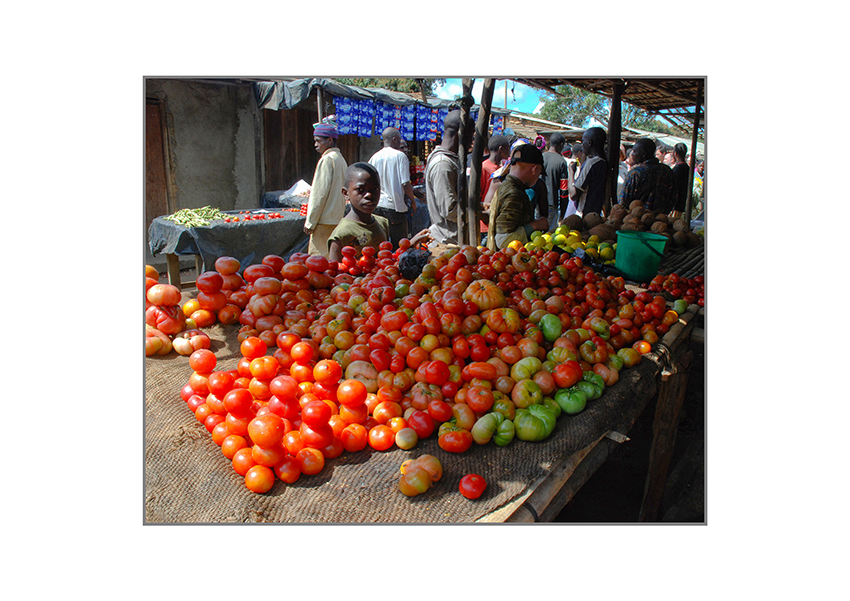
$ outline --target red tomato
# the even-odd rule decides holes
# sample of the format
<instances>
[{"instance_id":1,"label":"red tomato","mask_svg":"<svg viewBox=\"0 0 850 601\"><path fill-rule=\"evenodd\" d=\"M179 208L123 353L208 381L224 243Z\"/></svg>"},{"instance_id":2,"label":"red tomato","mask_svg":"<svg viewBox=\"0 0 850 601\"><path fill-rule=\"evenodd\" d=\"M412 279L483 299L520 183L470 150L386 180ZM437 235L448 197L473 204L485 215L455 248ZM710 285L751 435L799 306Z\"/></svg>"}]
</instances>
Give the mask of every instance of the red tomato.
<instances>
[{"instance_id":1,"label":"red tomato","mask_svg":"<svg viewBox=\"0 0 850 601\"><path fill-rule=\"evenodd\" d=\"M225 256L221 256L215 262L214 267L217 272L223 275L227 275L236 274L241 266L239 261L233 257Z\"/></svg>"},{"instance_id":2,"label":"red tomato","mask_svg":"<svg viewBox=\"0 0 850 601\"><path fill-rule=\"evenodd\" d=\"M295 483L299 478L301 474L300 464L297 462L296 458L291 455L287 455L282 461L273 468L275 475L282 481L289 484Z\"/></svg>"},{"instance_id":3,"label":"red tomato","mask_svg":"<svg viewBox=\"0 0 850 601\"><path fill-rule=\"evenodd\" d=\"M460 453L467 451L472 445L473 441L473 437L470 431L462 429L444 433L439 437L438 442L439 447L447 452Z\"/></svg>"},{"instance_id":4,"label":"red tomato","mask_svg":"<svg viewBox=\"0 0 850 601\"><path fill-rule=\"evenodd\" d=\"M459 486L460 493L467 499L477 499L482 495L487 485L485 480L482 476L475 474L466 474L461 480Z\"/></svg>"},{"instance_id":5,"label":"red tomato","mask_svg":"<svg viewBox=\"0 0 850 601\"><path fill-rule=\"evenodd\" d=\"M192 353L189 358L189 365L195 372L209 374L213 371L216 365L216 357L214 353L206 349L199 349Z\"/></svg>"},{"instance_id":6,"label":"red tomato","mask_svg":"<svg viewBox=\"0 0 850 601\"><path fill-rule=\"evenodd\" d=\"M433 432L435 428L435 421L429 413L423 410L416 410L411 413L407 419L408 426L414 430L420 439L424 439L430 436Z\"/></svg>"},{"instance_id":7,"label":"red tomato","mask_svg":"<svg viewBox=\"0 0 850 601\"><path fill-rule=\"evenodd\" d=\"M350 407L356 407L365 403L368 392L364 383L358 380L350 379L342 382L337 390L337 399L340 404Z\"/></svg>"},{"instance_id":8,"label":"red tomato","mask_svg":"<svg viewBox=\"0 0 850 601\"><path fill-rule=\"evenodd\" d=\"M425 374L427 382L438 386L442 386L449 379L450 373L448 365L442 361L438 360L430 361L425 368Z\"/></svg>"},{"instance_id":9,"label":"red tomato","mask_svg":"<svg viewBox=\"0 0 850 601\"><path fill-rule=\"evenodd\" d=\"M321 360L313 367L313 375L316 382L335 384L339 382L343 374L342 368L338 362L331 360Z\"/></svg>"},{"instance_id":10,"label":"red tomato","mask_svg":"<svg viewBox=\"0 0 850 601\"><path fill-rule=\"evenodd\" d=\"M264 356L268 349L267 345L258 338L253 336L251 336L242 341L240 347L240 351L243 356L249 360Z\"/></svg>"},{"instance_id":11,"label":"red tomato","mask_svg":"<svg viewBox=\"0 0 850 601\"><path fill-rule=\"evenodd\" d=\"M253 492L262 494L269 491L273 486L275 479L275 475L271 468L261 465L254 465L245 473L245 484L247 488Z\"/></svg>"},{"instance_id":12,"label":"red tomato","mask_svg":"<svg viewBox=\"0 0 850 601\"><path fill-rule=\"evenodd\" d=\"M469 407L474 411L478 413L482 413L488 411L492 406L494 402L494 396L492 391L482 386L472 386L468 391L466 400Z\"/></svg>"},{"instance_id":13,"label":"red tomato","mask_svg":"<svg viewBox=\"0 0 850 601\"><path fill-rule=\"evenodd\" d=\"M380 423L369 430L368 437L369 446L379 451L387 451L395 444L395 434L389 426Z\"/></svg>"},{"instance_id":14,"label":"red tomato","mask_svg":"<svg viewBox=\"0 0 850 601\"><path fill-rule=\"evenodd\" d=\"M274 413L267 413L251 420L248 425L248 435L255 444L265 448L273 447L281 442L286 430L285 424L283 419Z\"/></svg>"},{"instance_id":15,"label":"red tomato","mask_svg":"<svg viewBox=\"0 0 850 601\"><path fill-rule=\"evenodd\" d=\"M295 455L295 459L302 473L306 475L314 475L319 473L324 468L325 462L325 458L322 452L318 448L305 447Z\"/></svg>"},{"instance_id":16,"label":"red tomato","mask_svg":"<svg viewBox=\"0 0 850 601\"><path fill-rule=\"evenodd\" d=\"M195 284L197 289L201 292L208 294L215 293L221 291L224 281L222 275L216 271L207 271L197 276Z\"/></svg>"},{"instance_id":17,"label":"red tomato","mask_svg":"<svg viewBox=\"0 0 850 601\"><path fill-rule=\"evenodd\" d=\"M356 452L364 449L368 443L368 432L364 426L358 423L349 423L343 430L339 437L345 450L349 452Z\"/></svg>"},{"instance_id":18,"label":"red tomato","mask_svg":"<svg viewBox=\"0 0 850 601\"><path fill-rule=\"evenodd\" d=\"M553 370L552 375L558 388L568 388L576 384L582 377L583 373L581 367L577 361L569 360L557 365Z\"/></svg>"},{"instance_id":19,"label":"red tomato","mask_svg":"<svg viewBox=\"0 0 850 601\"><path fill-rule=\"evenodd\" d=\"M325 401L320 400L308 402L302 409L301 414L303 422L312 428L318 428L327 425L333 413L330 406Z\"/></svg>"}]
</instances>

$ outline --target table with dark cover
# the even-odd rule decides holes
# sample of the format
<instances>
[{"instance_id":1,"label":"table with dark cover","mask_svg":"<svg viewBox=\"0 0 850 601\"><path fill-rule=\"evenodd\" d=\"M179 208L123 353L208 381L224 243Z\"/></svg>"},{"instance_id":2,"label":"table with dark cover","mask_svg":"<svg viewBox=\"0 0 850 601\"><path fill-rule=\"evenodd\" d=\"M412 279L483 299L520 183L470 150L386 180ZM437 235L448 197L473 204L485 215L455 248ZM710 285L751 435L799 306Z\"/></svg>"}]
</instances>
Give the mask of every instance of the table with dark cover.
<instances>
[{"instance_id":1,"label":"table with dark cover","mask_svg":"<svg viewBox=\"0 0 850 601\"><path fill-rule=\"evenodd\" d=\"M215 220L206 226L188 228L160 217L154 219L149 229L149 243L151 252L154 256L160 254L173 255L199 255L202 260L202 271L212 270L216 259L222 256L231 256L238 260L243 268L249 265L261 263L266 255L277 255L285 258L293 252L306 246L307 238L303 231L305 218L297 213L283 213L280 218L231 222ZM264 211L256 209L255 214ZM229 212L235 216L239 212Z\"/></svg>"}]
</instances>

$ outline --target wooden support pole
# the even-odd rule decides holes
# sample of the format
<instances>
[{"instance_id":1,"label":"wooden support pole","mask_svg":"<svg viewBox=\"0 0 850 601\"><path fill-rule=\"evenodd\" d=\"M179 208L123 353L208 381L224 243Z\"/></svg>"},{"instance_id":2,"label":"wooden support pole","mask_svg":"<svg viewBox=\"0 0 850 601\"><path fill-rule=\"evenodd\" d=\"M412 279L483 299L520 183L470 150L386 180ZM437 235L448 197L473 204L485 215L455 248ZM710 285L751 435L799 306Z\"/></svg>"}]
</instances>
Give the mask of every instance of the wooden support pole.
<instances>
[{"instance_id":1,"label":"wooden support pole","mask_svg":"<svg viewBox=\"0 0 850 601\"><path fill-rule=\"evenodd\" d=\"M673 369L668 373L662 372L662 381L659 391L653 426L653 440L650 452L648 474L639 518L641 522L656 521L660 518L661 501L671 465L680 412L687 388L688 372L693 353L688 349L673 365Z\"/></svg>"},{"instance_id":2,"label":"wooden support pole","mask_svg":"<svg viewBox=\"0 0 850 601\"><path fill-rule=\"evenodd\" d=\"M463 94L461 101L461 123L459 133L459 145L458 152L460 167L457 195L458 200L457 215L458 241L459 245L469 244L469 229L467 224L469 215L468 200L468 190L466 173L467 157L467 150L472 137L473 130L470 117L470 110L473 102L472 95L473 78L462 78Z\"/></svg>"},{"instance_id":3,"label":"wooden support pole","mask_svg":"<svg viewBox=\"0 0 850 601\"><path fill-rule=\"evenodd\" d=\"M622 113L621 100L625 85L623 80L613 82L613 93L611 109L608 124L608 141L607 164L608 168L605 199L603 205L603 212L606 217L610 215L612 207L617 204L617 180L619 172L619 151L622 126Z\"/></svg>"},{"instance_id":4,"label":"wooden support pole","mask_svg":"<svg viewBox=\"0 0 850 601\"><path fill-rule=\"evenodd\" d=\"M323 91L321 87L317 87L317 98L318 118L318 122L321 123L324 116L324 110Z\"/></svg>"},{"instance_id":5,"label":"wooden support pole","mask_svg":"<svg viewBox=\"0 0 850 601\"><path fill-rule=\"evenodd\" d=\"M693 186L698 138L699 121L703 91L704 82L702 78L698 81L693 132L692 139L690 167L688 182L687 198L685 210L686 231L691 232L691 217L693 202Z\"/></svg>"},{"instance_id":6,"label":"wooden support pole","mask_svg":"<svg viewBox=\"0 0 850 601\"><path fill-rule=\"evenodd\" d=\"M467 226L468 230L469 244L477 246L480 239L480 224L481 180L482 162L485 144L487 145L492 101L494 93L495 80L491 78L484 78L482 97L477 124L476 122L469 181L468 216Z\"/></svg>"}]
</instances>

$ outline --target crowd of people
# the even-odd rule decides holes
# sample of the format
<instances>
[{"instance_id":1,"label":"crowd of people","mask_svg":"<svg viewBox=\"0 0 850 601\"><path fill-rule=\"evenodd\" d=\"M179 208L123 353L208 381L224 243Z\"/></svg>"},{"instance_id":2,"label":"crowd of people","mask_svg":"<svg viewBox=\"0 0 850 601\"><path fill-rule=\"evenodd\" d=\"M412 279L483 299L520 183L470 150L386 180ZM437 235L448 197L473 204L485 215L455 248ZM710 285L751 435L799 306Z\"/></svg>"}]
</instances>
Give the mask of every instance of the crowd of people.
<instances>
[{"instance_id":1,"label":"crowd of people","mask_svg":"<svg viewBox=\"0 0 850 601\"><path fill-rule=\"evenodd\" d=\"M321 254L333 260L340 260L343 245L377 247L380 242L390 241L396 249L401 238L409 238L415 244L445 245L458 243L458 179L466 174L459 163L460 110L454 110L445 117L441 141L428 156L425 169L425 193L430 226L411 236L412 215L417 205L411 183L406 143L398 129L390 127L382 131L382 148L367 161L347 165L336 144L338 133L332 121L314 126L314 148L322 155L315 171L304 230L310 237L309 254ZM608 170L605 129L593 126L583 132L581 143L569 145L561 133L553 133L546 142L540 135L534 141L497 134L489 138L481 168L481 230L489 249L502 249L515 240L526 243L534 231L553 231L571 215L603 214ZM637 199L647 210L681 216L686 209L691 157L685 144L679 142L673 148L642 137L629 149L620 144L617 186L617 203L628 208ZM701 192L705 161L697 156L694 189ZM694 193L694 203L702 203L698 193Z\"/></svg>"}]
</instances>

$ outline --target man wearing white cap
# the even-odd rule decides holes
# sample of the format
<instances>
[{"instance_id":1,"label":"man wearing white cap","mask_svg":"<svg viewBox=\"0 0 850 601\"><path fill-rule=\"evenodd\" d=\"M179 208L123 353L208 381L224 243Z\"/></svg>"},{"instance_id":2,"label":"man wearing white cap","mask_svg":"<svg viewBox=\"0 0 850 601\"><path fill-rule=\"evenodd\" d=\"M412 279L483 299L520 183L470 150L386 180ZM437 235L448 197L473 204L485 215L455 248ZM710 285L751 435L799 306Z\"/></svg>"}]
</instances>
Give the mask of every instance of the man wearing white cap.
<instances>
[{"instance_id":1,"label":"man wearing white cap","mask_svg":"<svg viewBox=\"0 0 850 601\"><path fill-rule=\"evenodd\" d=\"M341 191L345 186L345 174L348 166L336 144L338 134L336 126L330 123L321 123L314 126L314 148L322 155L315 169L304 228L304 232L310 236L308 251L310 255L328 256L328 239L345 214L345 200Z\"/></svg>"}]
</instances>

